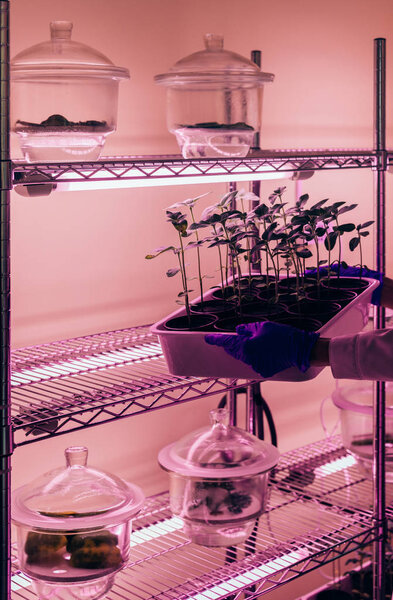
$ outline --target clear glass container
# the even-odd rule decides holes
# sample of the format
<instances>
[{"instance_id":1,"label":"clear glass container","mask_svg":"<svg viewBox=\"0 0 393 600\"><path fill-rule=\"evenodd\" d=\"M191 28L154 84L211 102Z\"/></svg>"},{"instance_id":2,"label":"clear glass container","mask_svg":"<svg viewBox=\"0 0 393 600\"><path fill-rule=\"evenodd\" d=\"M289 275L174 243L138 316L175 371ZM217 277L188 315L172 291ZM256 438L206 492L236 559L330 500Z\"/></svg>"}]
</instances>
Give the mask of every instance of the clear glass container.
<instances>
[{"instance_id":1,"label":"clear glass container","mask_svg":"<svg viewBox=\"0 0 393 600\"><path fill-rule=\"evenodd\" d=\"M261 121L263 86L266 82L273 81L275 75L262 72L256 64L238 54L224 49L222 36L213 34L204 35L205 49L190 55L180 60L166 73L155 76L156 83L167 87L167 123L169 131L175 135L184 158L226 157L235 156L242 157L246 156L253 142L254 134L260 131Z\"/></svg>"},{"instance_id":2,"label":"clear glass container","mask_svg":"<svg viewBox=\"0 0 393 600\"><path fill-rule=\"evenodd\" d=\"M162 468L169 472L170 480L170 499L172 513L182 518L185 532L192 541L198 544L208 546L232 546L245 540L251 533L255 524L255 519L265 510L268 496L268 482L269 472L277 463L279 456L277 448L236 427L228 425L228 411L224 409L211 410L211 427L202 428L167 446L160 451L158 459Z\"/></svg>"},{"instance_id":3,"label":"clear glass container","mask_svg":"<svg viewBox=\"0 0 393 600\"><path fill-rule=\"evenodd\" d=\"M17 134L25 160L46 162L57 161L91 161L99 157L107 135L115 131L117 123L118 89L120 80L129 78L129 72L126 68L117 67L105 56L89 46L71 40L72 23L67 21L50 22L51 39L22 51L12 59L10 68L11 78L11 131Z\"/></svg>"},{"instance_id":4,"label":"clear glass container","mask_svg":"<svg viewBox=\"0 0 393 600\"><path fill-rule=\"evenodd\" d=\"M49 472L32 482L17 489L13 494L12 519L17 531L18 556L20 569L32 579L40 600L51 600L56 597L85 600L96 600L106 594L113 584L115 573L124 567L129 559L132 519L142 507L144 497L140 488L105 472L87 466L87 448L73 446L65 450L66 466Z\"/></svg>"},{"instance_id":5,"label":"clear glass container","mask_svg":"<svg viewBox=\"0 0 393 600\"><path fill-rule=\"evenodd\" d=\"M362 474L369 478L373 477L373 441L374 437L373 416L374 387L371 382L365 382L352 386L338 386L332 396L333 402L340 412L340 421L342 438L344 447L355 457L358 467ZM386 383L386 392L385 425L386 432L385 455L385 472L386 482L393 483L393 387L392 383Z\"/></svg>"}]
</instances>

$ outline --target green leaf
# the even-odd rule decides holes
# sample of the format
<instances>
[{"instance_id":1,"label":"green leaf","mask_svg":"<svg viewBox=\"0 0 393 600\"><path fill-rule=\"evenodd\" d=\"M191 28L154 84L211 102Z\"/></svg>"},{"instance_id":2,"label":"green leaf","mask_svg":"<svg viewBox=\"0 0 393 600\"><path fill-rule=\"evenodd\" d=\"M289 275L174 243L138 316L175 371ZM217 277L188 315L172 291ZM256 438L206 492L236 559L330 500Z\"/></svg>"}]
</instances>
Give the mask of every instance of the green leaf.
<instances>
[{"instance_id":1,"label":"green leaf","mask_svg":"<svg viewBox=\"0 0 393 600\"><path fill-rule=\"evenodd\" d=\"M172 250L175 254L176 252L176 248L173 246L168 246L166 247L160 247L155 250L154 249L154 254L149 254L144 257L147 259L152 259L167 251Z\"/></svg>"},{"instance_id":2,"label":"green leaf","mask_svg":"<svg viewBox=\"0 0 393 600\"><path fill-rule=\"evenodd\" d=\"M357 229L360 230L368 227L374 223L374 221L368 221L364 223L357 226Z\"/></svg>"},{"instance_id":3,"label":"green leaf","mask_svg":"<svg viewBox=\"0 0 393 600\"><path fill-rule=\"evenodd\" d=\"M354 251L359 244L360 243L360 239L357 237L355 237L351 239L349 243L349 247L351 251Z\"/></svg>"},{"instance_id":4,"label":"green leaf","mask_svg":"<svg viewBox=\"0 0 393 600\"><path fill-rule=\"evenodd\" d=\"M348 212L352 210L357 207L357 204L354 204L350 205L344 206L337 211L337 214L340 215L345 214L343 213Z\"/></svg>"},{"instance_id":5,"label":"green leaf","mask_svg":"<svg viewBox=\"0 0 393 600\"><path fill-rule=\"evenodd\" d=\"M355 225L351 223L347 223L338 226L337 229L340 233L349 232L355 230Z\"/></svg>"},{"instance_id":6,"label":"green leaf","mask_svg":"<svg viewBox=\"0 0 393 600\"><path fill-rule=\"evenodd\" d=\"M363 231L359 232L359 234L361 237L365 237L369 235L371 233L368 231Z\"/></svg>"},{"instance_id":7,"label":"green leaf","mask_svg":"<svg viewBox=\"0 0 393 600\"><path fill-rule=\"evenodd\" d=\"M319 209L328 201L328 199L324 199L314 204L310 209L310 210Z\"/></svg>"},{"instance_id":8,"label":"green leaf","mask_svg":"<svg viewBox=\"0 0 393 600\"><path fill-rule=\"evenodd\" d=\"M178 294L178 298L184 297L188 295L189 293L193 291L194 290L189 290L185 291L187 292L183 291Z\"/></svg>"},{"instance_id":9,"label":"green leaf","mask_svg":"<svg viewBox=\"0 0 393 600\"><path fill-rule=\"evenodd\" d=\"M168 270L167 269L166 276L168 277L172 277L179 273L181 269L177 267L178 268L172 268Z\"/></svg>"},{"instance_id":10,"label":"green leaf","mask_svg":"<svg viewBox=\"0 0 393 600\"><path fill-rule=\"evenodd\" d=\"M302 248L304 249L295 250L296 255L301 258L305 258L304 259L312 257L312 252L307 248Z\"/></svg>"},{"instance_id":11,"label":"green leaf","mask_svg":"<svg viewBox=\"0 0 393 600\"><path fill-rule=\"evenodd\" d=\"M324 245L327 250L332 250L334 247L336 243L338 237L338 233L335 231L331 232L326 236L326 237L324 241Z\"/></svg>"}]
</instances>

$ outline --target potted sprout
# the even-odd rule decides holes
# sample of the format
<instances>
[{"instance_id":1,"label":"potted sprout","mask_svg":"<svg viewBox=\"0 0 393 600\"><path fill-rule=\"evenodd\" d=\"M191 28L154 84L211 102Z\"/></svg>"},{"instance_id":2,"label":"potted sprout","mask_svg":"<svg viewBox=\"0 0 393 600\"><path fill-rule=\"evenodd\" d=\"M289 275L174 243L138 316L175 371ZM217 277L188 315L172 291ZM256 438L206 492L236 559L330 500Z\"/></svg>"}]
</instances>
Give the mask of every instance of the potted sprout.
<instances>
[{"instance_id":1,"label":"potted sprout","mask_svg":"<svg viewBox=\"0 0 393 600\"><path fill-rule=\"evenodd\" d=\"M362 240L368 235L372 220L357 224L343 220L342 216L354 209L357 205L340 202L329 203L327 198L311 204L308 194L304 194L292 205L284 201L285 187L276 188L265 203L254 195L239 191L229 192L197 215L197 197L169 207L166 212L168 221L176 230L179 242L177 246L163 246L145 257L151 259L171 250L177 260L177 265L167 271L166 276L171 277L179 274L182 284L177 300L183 307L154 325L153 330L159 337L170 370L173 374L253 378L261 378L253 369L228 355L220 348L207 345L204 340L205 331L235 334L237 324L270 320L330 336L353 333L363 328L368 318L368 304L379 281L362 277L345 277L344 248L359 254L360 273L364 270ZM204 273L200 251L202 247L217 259L218 284L206 290L204 283L211 274ZM305 374L292 369L273 377L278 380L302 380L314 377L321 369L311 367ZM186 256L195 258L198 283L194 293L191 288ZM246 205L249 200L253 200L253 207L250 211Z\"/></svg>"}]
</instances>

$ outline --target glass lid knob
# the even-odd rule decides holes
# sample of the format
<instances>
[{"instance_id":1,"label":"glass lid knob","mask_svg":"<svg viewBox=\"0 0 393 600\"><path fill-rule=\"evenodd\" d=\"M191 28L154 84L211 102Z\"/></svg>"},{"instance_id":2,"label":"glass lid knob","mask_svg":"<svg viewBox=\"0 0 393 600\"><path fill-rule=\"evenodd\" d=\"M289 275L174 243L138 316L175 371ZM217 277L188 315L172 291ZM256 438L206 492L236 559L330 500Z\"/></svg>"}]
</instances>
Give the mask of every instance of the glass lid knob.
<instances>
[{"instance_id":1,"label":"glass lid knob","mask_svg":"<svg viewBox=\"0 0 393 600\"><path fill-rule=\"evenodd\" d=\"M73 23L69 21L55 21L50 23L50 27L51 39L53 41L60 40L64 40L71 39L71 35L73 26Z\"/></svg>"},{"instance_id":2,"label":"glass lid knob","mask_svg":"<svg viewBox=\"0 0 393 600\"><path fill-rule=\"evenodd\" d=\"M87 465L88 451L87 447L81 446L72 446L65 449L65 454L67 467L78 467L82 466L84 467Z\"/></svg>"},{"instance_id":3,"label":"glass lid knob","mask_svg":"<svg viewBox=\"0 0 393 600\"><path fill-rule=\"evenodd\" d=\"M205 49L213 51L222 50L224 45L224 39L222 35L218 34L215 34L209 33L204 35L204 37Z\"/></svg>"},{"instance_id":4,"label":"glass lid knob","mask_svg":"<svg viewBox=\"0 0 393 600\"><path fill-rule=\"evenodd\" d=\"M214 427L222 427L226 428L228 426L229 422L229 411L225 408L217 408L219 409L214 409L210 411L210 419L213 426Z\"/></svg>"}]
</instances>

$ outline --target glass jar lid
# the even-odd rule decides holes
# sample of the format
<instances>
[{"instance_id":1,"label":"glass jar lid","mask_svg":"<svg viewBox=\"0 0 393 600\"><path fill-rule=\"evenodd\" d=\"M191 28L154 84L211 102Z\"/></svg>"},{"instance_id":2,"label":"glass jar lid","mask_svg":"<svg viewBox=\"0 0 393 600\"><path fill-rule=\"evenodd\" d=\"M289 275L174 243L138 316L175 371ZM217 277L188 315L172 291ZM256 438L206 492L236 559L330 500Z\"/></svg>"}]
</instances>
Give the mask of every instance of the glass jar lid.
<instances>
[{"instance_id":1,"label":"glass jar lid","mask_svg":"<svg viewBox=\"0 0 393 600\"><path fill-rule=\"evenodd\" d=\"M68 21L56 21L50 23L51 40L34 45L17 54L11 61L11 78L15 80L54 76L59 77L98 77L118 80L130 77L128 69L116 66L102 53L84 44L72 40L71 36L73 24Z\"/></svg>"},{"instance_id":2,"label":"glass jar lid","mask_svg":"<svg viewBox=\"0 0 393 600\"><path fill-rule=\"evenodd\" d=\"M113 475L87 466L88 451L86 447L73 446L65 449L66 466L50 471L32 482L17 489L13 495L12 517L14 522L19 524L52 530L63 529L88 529L92 527L114 525L128 520L140 510L145 497L139 487L128 483Z\"/></svg>"},{"instance_id":3,"label":"glass jar lid","mask_svg":"<svg viewBox=\"0 0 393 600\"><path fill-rule=\"evenodd\" d=\"M279 456L278 449L239 428L228 425L229 415L227 409L215 409L210 412L212 425L195 431L162 449L158 458L160 464L165 470L187 476L214 478L250 476L268 471L277 464Z\"/></svg>"},{"instance_id":4,"label":"glass jar lid","mask_svg":"<svg viewBox=\"0 0 393 600\"><path fill-rule=\"evenodd\" d=\"M231 86L239 87L252 85L259 86L274 80L274 74L261 72L258 66L250 60L236 53L223 49L223 36L214 34L204 34L205 49L191 54L180 60L166 73L155 76L155 82L162 85L173 86L193 85L198 86L202 84L225 84L226 87Z\"/></svg>"}]
</instances>

